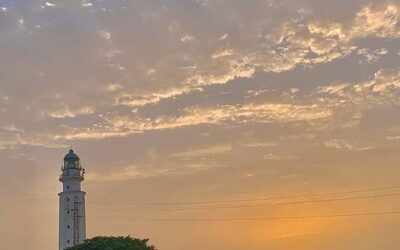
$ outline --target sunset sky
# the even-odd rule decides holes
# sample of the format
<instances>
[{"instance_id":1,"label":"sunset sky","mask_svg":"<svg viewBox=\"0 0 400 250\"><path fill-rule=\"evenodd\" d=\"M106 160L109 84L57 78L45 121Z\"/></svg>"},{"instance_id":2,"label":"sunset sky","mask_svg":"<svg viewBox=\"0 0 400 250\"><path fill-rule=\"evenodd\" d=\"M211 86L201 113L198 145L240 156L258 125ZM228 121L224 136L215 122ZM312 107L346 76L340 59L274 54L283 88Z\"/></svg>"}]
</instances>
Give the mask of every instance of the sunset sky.
<instances>
[{"instance_id":1,"label":"sunset sky","mask_svg":"<svg viewBox=\"0 0 400 250\"><path fill-rule=\"evenodd\" d=\"M58 179L63 158L72 145L88 172L82 187L87 193L87 237L102 235L128 235L149 239L161 250L396 250L400 242L400 0L368 0L34 0L0 0L0 248L18 250L55 250L58 245L58 193L62 189Z\"/></svg>"}]
</instances>

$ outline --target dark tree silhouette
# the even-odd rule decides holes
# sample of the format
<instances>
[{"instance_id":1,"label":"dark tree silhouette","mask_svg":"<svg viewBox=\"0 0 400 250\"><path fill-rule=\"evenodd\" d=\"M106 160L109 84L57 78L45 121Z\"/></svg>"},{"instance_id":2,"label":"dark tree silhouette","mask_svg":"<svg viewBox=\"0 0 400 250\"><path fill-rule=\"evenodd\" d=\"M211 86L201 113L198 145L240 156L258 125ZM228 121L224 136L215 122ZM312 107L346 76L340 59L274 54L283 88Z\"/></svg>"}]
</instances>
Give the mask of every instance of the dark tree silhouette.
<instances>
[{"instance_id":1,"label":"dark tree silhouette","mask_svg":"<svg viewBox=\"0 0 400 250\"><path fill-rule=\"evenodd\" d=\"M82 244L66 249L69 250L157 250L155 247L148 244L149 239L142 240L133 238L129 236L127 237L96 237L92 239L87 240Z\"/></svg>"}]
</instances>

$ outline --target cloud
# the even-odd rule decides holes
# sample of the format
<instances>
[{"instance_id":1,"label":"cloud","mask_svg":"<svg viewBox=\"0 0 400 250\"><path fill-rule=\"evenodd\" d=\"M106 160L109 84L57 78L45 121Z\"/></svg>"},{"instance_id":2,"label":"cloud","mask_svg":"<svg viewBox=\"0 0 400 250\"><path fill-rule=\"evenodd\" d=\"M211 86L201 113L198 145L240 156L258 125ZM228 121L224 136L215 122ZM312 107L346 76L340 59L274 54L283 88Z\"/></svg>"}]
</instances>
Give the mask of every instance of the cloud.
<instances>
[{"instance_id":1,"label":"cloud","mask_svg":"<svg viewBox=\"0 0 400 250\"><path fill-rule=\"evenodd\" d=\"M400 140L400 136L387 136L386 139L389 140Z\"/></svg>"},{"instance_id":2,"label":"cloud","mask_svg":"<svg viewBox=\"0 0 400 250\"><path fill-rule=\"evenodd\" d=\"M251 148L261 148L274 147L278 146L278 143L270 142L251 142L253 143L249 143L243 144L244 147Z\"/></svg>"},{"instance_id":3,"label":"cloud","mask_svg":"<svg viewBox=\"0 0 400 250\"><path fill-rule=\"evenodd\" d=\"M380 70L375 73L372 79L367 81L353 84L349 83L342 83L328 86L320 87L314 92L314 96L320 96L322 93L323 97L319 100L326 105L341 107L359 107L366 110L371 109L381 108L395 106L399 105L400 101L399 97L400 85L400 70ZM328 94L328 96L324 96L323 94Z\"/></svg>"},{"instance_id":4,"label":"cloud","mask_svg":"<svg viewBox=\"0 0 400 250\"><path fill-rule=\"evenodd\" d=\"M220 145L217 145L205 148L192 150L183 152L176 153L172 154L172 157L183 158L190 158L205 157L209 157L214 155L218 155L230 153L232 150L232 145L228 144L224 144Z\"/></svg>"},{"instance_id":5,"label":"cloud","mask_svg":"<svg viewBox=\"0 0 400 250\"><path fill-rule=\"evenodd\" d=\"M181 40L183 42L187 42L192 41L195 37L190 35L186 35L182 37Z\"/></svg>"},{"instance_id":6,"label":"cloud","mask_svg":"<svg viewBox=\"0 0 400 250\"><path fill-rule=\"evenodd\" d=\"M400 37L400 32L398 28L398 25L400 17L400 9L398 5L394 4L388 4L387 6L378 10L374 10L370 7L366 7L362 9L356 14L356 18L353 26L350 31L350 38L360 38L370 36L374 36L386 38L387 37Z\"/></svg>"},{"instance_id":7,"label":"cloud","mask_svg":"<svg viewBox=\"0 0 400 250\"><path fill-rule=\"evenodd\" d=\"M100 182L110 182L127 181L137 179L154 177L156 176L165 174L164 171L160 170L155 170L145 171L141 170L138 166L134 165L133 165L120 169L115 169L110 173L104 174L100 174L92 171L85 176L87 181Z\"/></svg>"},{"instance_id":8,"label":"cloud","mask_svg":"<svg viewBox=\"0 0 400 250\"><path fill-rule=\"evenodd\" d=\"M48 7L55 7L56 5L55 4L50 2L46 2L45 5Z\"/></svg>"},{"instance_id":9,"label":"cloud","mask_svg":"<svg viewBox=\"0 0 400 250\"><path fill-rule=\"evenodd\" d=\"M213 59L217 59L223 57L231 56L234 55L234 51L230 49L226 50L224 50L216 53L213 55L212 56Z\"/></svg>"},{"instance_id":10,"label":"cloud","mask_svg":"<svg viewBox=\"0 0 400 250\"><path fill-rule=\"evenodd\" d=\"M9 149L17 149L23 146L37 147L48 148L46 149L65 148L69 146L63 143L55 141L50 138L46 136L36 134L27 136L26 132L18 131L8 131L5 133L0 132L0 150Z\"/></svg>"},{"instance_id":11,"label":"cloud","mask_svg":"<svg viewBox=\"0 0 400 250\"><path fill-rule=\"evenodd\" d=\"M20 132L23 138L39 138L47 143L63 144L71 140L92 140L127 136L153 131L169 130L206 125L223 126L229 124L240 125L262 123L320 130L357 126L365 110L392 107L398 104L398 72L381 69L371 80L360 82L325 83L307 95L303 89L307 86L296 86L290 89L251 89L256 82L256 74L281 76L290 75L289 71L300 69L304 74L313 73L308 69L342 59L347 56L358 54L371 64L377 63L378 58L390 53L389 47L373 48L359 45L359 41L366 38L398 39L399 6L393 2L383 3L379 5L358 4L348 19L319 17L311 4L303 4L301 12L295 5L268 4L261 1L252 6L244 6L237 2L214 2L169 8L167 2L163 8L156 4L148 9L138 6L137 12L116 3L117 8L113 9L116 19L111 18L111 9L100 4L91 4L87 1L81 1L77 4L66 4L56 1L56 12L64 17L52 21L50 11L36 10L49 19L37 20L28 13L22 15L13 7L3 6L15 14L7 17L11 23L4 22L7 33L5 40L11 45L22 35L30 37L27 41L29 49L21 51L21 55L33 50L42 55L32 67L25 63L24 57L4 49L4 61L0 70L5 79L14 79L5 82L0 90L2 95L7 97L1 115L17 126L24 129L25 125L33 122L44 123L51 119L57 118L53 125L45 130ZM203 100L190 100L194 95L205 96L217 85L233 89L232 95L241 95L235 92L234 82L240 78L249 83L242 87L251 93L242 100L228 101L221 99L216 103L205 104ZM264 9L272 13L285 10L290 17L265 18L265 13L253 12L247 17L242 10L246 7L253 9ZM188 19L179 8L189 8L201 11L199 21ZM15 23L22 19L26 31L15 31ZM86 26L75 25L68 16L72 13ZM237 15L237 19L229 19L226 8ZM74 118L75 123L62 124L64 118ZM91 14L81 7L86 4L90 4ZM163 105L172 105L164 115ZM96 23L91 19L92 15L98 16ZM22 86L26 90L24 95L19 90ZM151 41L164 41L156 45ZM81 59L79 65L75 63L77 58ZM48 40L49 35L57 40ZM30 79L31 84L26 84L26 79Z\"/></svg>"},{"instance_id":12,"label":"cloud","mask_svg":"<svg viewBox=\"0 0 400 250\"><path fill-rule=\"evenodd\" d=\"M300 158L294 155L279 155L271 153L264 155L264 160L293 160L300 159Z\"/></svg>"},{"instance_id":13,"label":"cloud","mask_svg":"<svg viewBox=\"0 0 400 250\"><path fill-rule=\"evenodd\" d=\"M314 126L318 126L318 122L323 122L331 118L331 111L316 105L300 105L278 104L262 103L264 104L249 104L241 106L222 106L206 108L202 108L194 107L185 109L181 115L168 117L164 116L153 119L138 118L140 117L133 118L126 116L117 116L108 118L104 117L106 120L106 124L98 124L88 129L71 128L65 127L64 131L53 135L53 140L57 141L72 140L103 139L113 137L123 137L144 132L158 130L167 130L204 125L219 125L228 122L241 123L245 124L250 122L261 123L304 123Z\"/></svg>"},{"instance_id":14,"label":"cloud","mask_svg":"<svg viewBox=\"0 0 400 250\"><path fill-rule=\"evenodd\" d=\"M100 30L99 33L100 37L107 41L110 41L112 37L110 32L109 32L105 30Z\"/></svg>"},{"instance_id":15,"label":"cloud","mask_svg":"<svg viewBox=\"0 0 400 250\"><path fill-rule=\"evenodd\" d=\"M225 33L214 41L208 55L201 56L190 53L183 54L180 60L182 64L189 64L190 66L175 70L176 81L167 88L159 89L150 89L151 93L136 89L131 92L138 92L134 95L129 91L124 91L115 98L118 105L141 106L158 103L163 100L174 98L180 95L187 95L194 91L201 91L205 86L225 84L237 78L251 78L258 69L267 72L283 73L299 66L308 68L327 63L346 57L355 51L365 56L368 62L372 62L385 53L380 49L369 53L367 48L357 48L354 42L358 39L371 36L389 38L397 38L396 25L399 19L398 5L387 5L386 8L376 9L365 7L358 12L353 22L349 24L316 20L310 18L299 21L291 20L278 25L267 37L260 37L255 40L250 35L240 37L240 43L254 43L250 51L246 47L222 46L218 44L230 38L229 34ZM166 69L153 69L151 76L152 80L158 80L162 81L160 72ZM185 34L178 40L193 41L194 35ZM365 22L372 23L367 29L364 28ZM202 44L195 43L193 48L198 48ZM306 12L301 15L311 15ZM176 23L181 29L182 25ZM144 77L145 81L151 80ZM112 47L118 47L115 43Z\"/></svg>"},{"instance_id":16,"label":"cloud","mask_svg":"<svg viewBox=\"0 0 400 250\"><path fill-rule=\"evenodd\" d=\"M257 123L283 125L299 129L312 129L316 131L324 131L358 126L365 111L392 107L400 105L399 95L400 87L400 73L395 70L379 70L371 80L357 83L337 83L316 88L308 94L300 94L297 89L289 100L283 94L279 94L282 102L267 102L263 94L269 91L252 91L245 103L233 105L197 106L186 107L176 114L147 117L138 112L123 115L110 113L98 117L102 119L89 127L83 127L63 126L57 130L47 131L46 135L32 134L27 131L21 131L18 136L25 139L16 142L25 145L49 145L58 146L63 145L72 140L96 140L117 137L124 137L154 131L173 130L182 128L195 127L203 125L223 126L230 124L244 125ZM78 115L94 115L94 110L90 108L80 108L73 110L67 107L58 110L48 111L47 116L55 118L78 117ZM339 141L330 141L330 146L347 146ZM266 146L263 144L252 144L252 146Z\"/></svg>"},{"instance_id":17,"label":"cloud","mask_svg":"<svg viewBox=\"0 0 400 250\"><path fill-rule=\"evenodd\" d=\"M67 106L65 106L58 109L52 111L48 111L42 115L47 116L53 118L73 118L79 115L87 115L92 114L94 113L94 109L92 107L84 106L86 107L81 107L77 109L73 110L71 110L71 108Z\"/></svg>"},{"instance_id":18,"label":"cloud","mask_svg":"<svg viewBox=\"0 0 400 250\"><path fill-rule=\"evenodd\" d=\"M190 87L186 87L181 88L170 88L166 90L158 92L155 92L148 95L137 96L133 96L128 93L126 93L122 92L120 95L115 98L115 104L118 105L128 106L135 107L139 107L144 106L150 104L156 104L160 102L161 100L173 98L196 91L202 91L202 89L200 88L194 89Z\"/></svg>"},{"instance_id":19,"label":"cloud","mask_svg":"<svg viewBox=\"0 0 400 250\"><path fill-rule=\"evenodd\" d=\"M82 7L86 8L93 7L93 3L84 1L82 1Z\"/></svg>"},{"instance_id":20,"label":"cloud","mask_svg":"<svg viewBox=\"0 0 400 250\"><path fill-rule=\"evenodd\" d=\"M385 48L377 49L379 50L370 51L369 49L363 48L364 49L359 49L357 52L357 54L365 56L364 57L366 62L368 63L372 63L378 61L382 56L387 54L388 52ZM362 61L359 62L362 63Z\"/></svg>"},{"instance_id":21,"label":"cloud","mask_svg":"<svg viewBox=\"0 0 400 250\"><path fill-rule=\"evenodd\" d=\"M351 143L341 139L335 139L327 141L324 143L326 147L331 148L342 150L357 151L364 151L371 150L376 148L378 147L373 145L365 146L360 146L360 145L355 143Z\"/></svg>"}]
</instances>

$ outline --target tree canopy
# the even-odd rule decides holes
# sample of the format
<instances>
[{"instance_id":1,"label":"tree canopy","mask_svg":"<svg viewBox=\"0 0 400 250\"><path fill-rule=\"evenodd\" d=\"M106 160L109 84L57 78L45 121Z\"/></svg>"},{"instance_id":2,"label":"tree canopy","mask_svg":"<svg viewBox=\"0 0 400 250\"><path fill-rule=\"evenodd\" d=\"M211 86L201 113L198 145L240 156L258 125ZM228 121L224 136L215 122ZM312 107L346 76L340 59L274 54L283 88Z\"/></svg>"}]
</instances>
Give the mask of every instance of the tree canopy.
<instances>
[{"instance_id":1,"label":"tree canopy","mask_svg":"<svg viewBox=\"0 0 400 250\"><path fill-rule=\"evenodd\" d=\"M85 242L81 244L67 249L68 250L157 250L155 247L148 244L149 239L140 240L142 239L135 239L129 236L127 237L96 237L92 239L85 240Z\"/></svg>"}]
</instances>

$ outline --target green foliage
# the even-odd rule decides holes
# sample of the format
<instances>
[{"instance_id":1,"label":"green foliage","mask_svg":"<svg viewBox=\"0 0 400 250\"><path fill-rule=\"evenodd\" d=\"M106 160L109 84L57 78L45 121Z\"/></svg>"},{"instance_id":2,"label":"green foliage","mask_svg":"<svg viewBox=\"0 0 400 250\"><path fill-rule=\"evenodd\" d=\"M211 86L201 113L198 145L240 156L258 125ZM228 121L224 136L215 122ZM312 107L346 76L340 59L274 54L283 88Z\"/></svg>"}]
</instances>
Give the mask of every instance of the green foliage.
<instances>
[{"instance_id":1,"label":"green foliage","mask_svg":"<svg viewBox=\"0 0 400 250\"><path fill-rule=\"evenodd\" d=\"M95 238L87 240L82 244L66 249L69 250L158 250L153 246L148 245L148 239L143 240L137 239L130 237L95 237Z\"/></svg>"}]
</instances>

